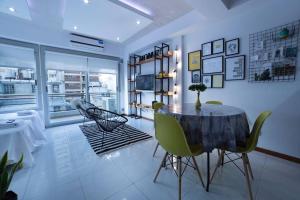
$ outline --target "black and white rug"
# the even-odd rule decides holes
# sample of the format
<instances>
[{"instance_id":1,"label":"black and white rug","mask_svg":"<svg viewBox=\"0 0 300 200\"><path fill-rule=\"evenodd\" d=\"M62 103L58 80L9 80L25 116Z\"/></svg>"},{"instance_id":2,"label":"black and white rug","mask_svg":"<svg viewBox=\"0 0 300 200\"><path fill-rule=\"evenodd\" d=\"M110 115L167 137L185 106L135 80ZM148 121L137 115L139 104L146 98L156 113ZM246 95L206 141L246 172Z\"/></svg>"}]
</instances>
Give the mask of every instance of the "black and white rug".
<instances>
[{"instance_id":1,"label":"black and white rug","mask_svg":"<svg viewBox=\"0 0 300 200\"><path fill-rule=\"evenodd\" d=\"M79 127L87 138L88 141L95 153L98 155L104 154L120 148L127 145L135 143L152 138L150 135L128 125L123 126L126 132L126 134L123 129L115 130L113 132L109 133L105 133L104 139L103 141L103 136L102 134L95 123L91 124L81 125Z\"/></svg>"}]
</instances>

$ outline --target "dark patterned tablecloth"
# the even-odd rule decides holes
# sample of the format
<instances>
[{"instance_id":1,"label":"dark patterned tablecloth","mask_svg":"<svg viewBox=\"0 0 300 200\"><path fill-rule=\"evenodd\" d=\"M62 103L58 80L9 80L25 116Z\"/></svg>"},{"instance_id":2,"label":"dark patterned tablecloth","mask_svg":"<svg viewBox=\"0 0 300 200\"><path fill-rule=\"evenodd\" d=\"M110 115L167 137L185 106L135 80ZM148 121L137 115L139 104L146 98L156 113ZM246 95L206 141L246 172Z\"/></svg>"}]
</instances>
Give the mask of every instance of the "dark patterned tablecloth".
<instances>
[{"instance_id":1,"label":"dark patterned tablecloth","mask_svg":"<svg viewBox=\"0 0 300 200\"><path fill-rule=\"evenodd\" d=\"M165 106L158 112L174 116L180 123L184 130L188 141L190 145L197 144L202 144L204 151L210 152L215 148L225 148L232 151L235 151L237 146L246 146L246 138L249 137L249 127L247 117L245 112L241 109L235 107L224 105L218 105L202 104L201 110L197 111L194 104L183 104L183 106Z\"/></svg>"}]
</instances>

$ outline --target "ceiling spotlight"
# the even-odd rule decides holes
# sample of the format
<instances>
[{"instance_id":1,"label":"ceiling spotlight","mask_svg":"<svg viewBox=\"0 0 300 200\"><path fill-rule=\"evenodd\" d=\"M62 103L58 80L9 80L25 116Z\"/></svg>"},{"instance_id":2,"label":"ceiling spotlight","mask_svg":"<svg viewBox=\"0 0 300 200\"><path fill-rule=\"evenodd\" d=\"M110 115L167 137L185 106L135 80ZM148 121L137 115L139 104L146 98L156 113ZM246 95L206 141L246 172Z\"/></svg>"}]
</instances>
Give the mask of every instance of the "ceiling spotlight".
<instances>
[{"instance_id":1,"label":"ceiling spotlight","mask_svg":"<svg viewBox=\"0 0 300 200\"><path fill-rule=\"evenodd\" d=\"M74 26L73 29L76 30L79 28L76 26Z\"/></svg>"},{"instance_id":2,"label":"ceiling spotlight","mask_svg":"<svg viewBox=\"0 0 300 200\"><path fill-rule=\"evenodd\" d=\"M15 12L15 8L11 7L9 7L9 9L11 12Z\"/></svg>"},{"instance_id":3,"label":"ceiling spotlight","mask_svg":"<svg viewBox=\"0 0 300 200\"><path fill-rule=\"evenodd\" d=\"M83 0L84 3L87 4L91 1L88 0Z\"/></svg>"},{"instance_id":4,"label":"ceiling spotlight","mask_svg":"<svg viewBox=\"0 0 300 200\"><path fill-rule=\"evenodd\" d=\"M136 23L138 25L141 23L140 20L137 20Z\"/></svg>"},{"instance_id":5,"label":"ceiling spotlight","mask_svg":"<svg viewBox=\"0 0 300 200\"><path fill-rule=\"evenodd\" d=\"M121 40L119 39L121 38L117 37L117 41Z\"/></svg>"}]
</instances>

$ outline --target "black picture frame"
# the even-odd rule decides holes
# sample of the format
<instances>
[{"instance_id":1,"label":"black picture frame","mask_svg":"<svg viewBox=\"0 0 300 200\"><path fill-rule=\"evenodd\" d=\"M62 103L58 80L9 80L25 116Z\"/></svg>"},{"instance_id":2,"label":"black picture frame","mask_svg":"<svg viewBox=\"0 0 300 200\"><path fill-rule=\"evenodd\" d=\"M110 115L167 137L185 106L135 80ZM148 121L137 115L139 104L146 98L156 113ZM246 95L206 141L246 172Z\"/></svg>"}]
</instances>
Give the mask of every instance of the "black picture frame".
<instances>
[{"instance_id":1,"label":"black picture frame","mask_svg":"<svg viewBox=\"0 0 300 200\"><path fill-rule=\"evenodd\" d=\"M208 42L201 44L202 56L202 57L211 56L212 54L212 42ZM205 50L204 52L205 48L204 50L206 44L207 45L210 44L209 53L210 54L205 54Z\"/></svg>"},{"instance_id":2,"label":"black picture frame","mask_svg":"<svg viewBox=\"0 0 300 200\"><path fill-rule=\"evenodd\" d=\"M202 62L201 66L203 67L201 69L203 70L201 71L203 75L210 74L219 73L223 73L224 71L224 56L222 55L220 56L218 56L206 58L202 59L201 63ZM206 73L205 70L205 61L208 60L217 59L215 58L220 58L222 59L221 68L222 68L221 71L214 71Z\"/></svg>"},{"instance_id":3,"label":"black picture frame","mask_svg":"<svg viewBox=\"0 0 300 200\"><path fill-rule=\"evenodd\" d=\"M214 88L224 88L224 74L212 74L211 77L212 75L211 82L212 80L212 85L211 83L213 89ZM219 87L215 87L214 84L214 76L221 76L222 78L221 86Z\"/></svg>"},{"instance_id":4,"label":"black picture frame","mask_svg":"<svg viewBox=\"0 0 300 200\"><path fill-rule=\"evenodd\" d=\"M246 55L236 55L238 56L234 56L225 58L225 80L228 81L241 80L245 80L246 66ZM227 77L228 71L228 67L227 60L232 59L238 58L241 57L243 58L243 65L242 69L243 71L243 75L242 73L243 77L241 78L235 78L237 79L229 78Z\"/></svg>"},{"instance_id":5,"label":"black picture frame","mask_svg":"<svg viewBox=\"0 0 300 200\"><path fill-rule=\"evenodd\" d=\"M191 74L191 82L194 83L201 83L201 70L194 70L196 71L192 71ZM196 75L199 75L198 81L197 78L196 80L194 76Z\"/></svg>"},{"instance_id":6,"label":"black picture frame","mask_svg":"<svg viewBox=\"0 0 300 200\"><path fill-rule=\"evenodd\" d=\"M215 40L211 42L212 44L212 55L214 55L224 53L225 45L225 39L224 38L220 38L220 39ZM218 41L222 41L222 50L218 52L215 52L214 45L216 42L220 42Z\"/></svg>"},{"instance_id":7,"label":"black picture frame","mask_svg":"<svg viewBox=\"0 0 300 200\"><path fill-rule=\"evenodd\" d=\"M202 61L202 51L200 50L195 50L197 51L189 52L188 55L188 71L196 71L201 70L202 64L201 59ZM199 68L198 65L195 69L195 66L191 66L190 61L190 55L194 54L198 54L199 52Z\"/></svg>"},{"instance_id":8,"label":"black picture frame","mask_svg":"<svg viewBox=\"0 0 300 200\"><path fill-rule=\"evenodd\" d=\"M240 39L238 38L234 38L236 39L229 40L225 42L225 56L227 56L236 55L240 53ZM237 41L237 51L234 53L228 53L228 44L232 43L230 42L235 42L233 41Z\"/></svg>"},{"instance_id":9,"label":"black picture frame","mask_svg":"<svg viewBox=\"0 0 300 200\"><path fill-rule=\"evenodd\" d=\"M206 85L207 88L212 88L212 75L202 75L202 83ZM208 82L206 82L206 81L208 77Z\"/></svg>"}]
</instances>

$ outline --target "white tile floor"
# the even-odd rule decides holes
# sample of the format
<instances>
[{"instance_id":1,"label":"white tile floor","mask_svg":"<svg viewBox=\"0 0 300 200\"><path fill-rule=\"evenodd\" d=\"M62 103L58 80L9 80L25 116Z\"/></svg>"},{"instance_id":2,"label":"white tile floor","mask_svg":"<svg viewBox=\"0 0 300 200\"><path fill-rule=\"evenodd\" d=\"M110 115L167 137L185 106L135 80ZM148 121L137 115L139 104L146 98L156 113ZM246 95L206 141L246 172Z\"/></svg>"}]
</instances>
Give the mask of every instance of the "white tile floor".
<instances>
[{"instance_id":1,"label":"white tile floor","mask_svg":"<svg viewBox=\"0 0 300 200\"><path fill-rule=\"evenodd\" d=\"M92 150L77 124L47 129L48 144L39 149L34 153L35 161L35 167L19 170L15 176L11 185L11 189L17 192L20 200L100 200L104 199L111 200L166 200L177 199L177 178L170 170L162 170L156 185L152 181L163 155L163 150L159 149L156 157L152 159L152 153L156 143L154 139L138 143L101 157L97 156ZM269 199L275 200L286 199L299 199L300 192L300 165L255 152L249 155L251 161L255 179L252 183L255 198L264 200ZM213 200L226 199L248 199L244 176L232 164L224 166L222 170L218 171L208 194L201 186L200 182L194 170L186 170L183 181L183 199L189 200L198 199L209 199ZM137 128L153 135L153 122L145 120L130 120L129 123ZM197 158L203 176L206 177L206 154ZM216 156L214 153L211 157L213 169L216 162Z\"/></svg>"}]
</instances>

